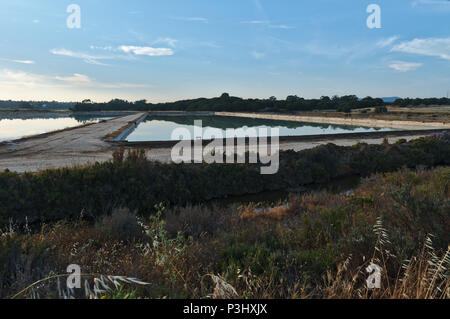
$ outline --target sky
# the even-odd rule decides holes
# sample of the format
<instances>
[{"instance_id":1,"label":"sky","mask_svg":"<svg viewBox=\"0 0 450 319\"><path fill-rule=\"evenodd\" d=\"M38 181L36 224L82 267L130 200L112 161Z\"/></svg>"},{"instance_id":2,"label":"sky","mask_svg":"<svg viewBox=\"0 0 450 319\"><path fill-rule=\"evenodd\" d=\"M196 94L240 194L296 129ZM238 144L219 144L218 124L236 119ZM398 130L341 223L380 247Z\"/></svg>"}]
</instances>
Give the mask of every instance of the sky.
<instances>
[{"instance_id":1,"label":"sky","mask_svg":"<svg viewBox=\"0 0 450 319\"><path fill-rule=\"evenodd\" d=\"M120 98L132 101L146 99L150 102L162 102L190 98L219 96L223 92L246 98L267 98L273 95L280 99L293 94L306 98L351 94L376 97L444 97L450 89L450 0L440 0L218 0L0 0L0 99L79 101L86 99L101 101ZM377 4L380 9L380 28L369 28L366 22L373 12L366 12L370 4ZM76 11L67 12L69 6L75 4L81 9L78 29Z\"/></svg>"}]
</instances>

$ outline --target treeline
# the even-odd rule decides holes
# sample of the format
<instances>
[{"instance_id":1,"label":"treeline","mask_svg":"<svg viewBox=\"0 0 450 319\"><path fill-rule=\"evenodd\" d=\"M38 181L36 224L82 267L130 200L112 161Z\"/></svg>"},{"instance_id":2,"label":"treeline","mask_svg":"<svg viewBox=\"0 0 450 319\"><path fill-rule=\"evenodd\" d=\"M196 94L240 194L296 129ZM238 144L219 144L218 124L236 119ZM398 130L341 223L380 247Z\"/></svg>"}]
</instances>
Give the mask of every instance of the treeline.
<instances>
[{"instance_id":1,"label":"treeline","mask_svg":"<svg viewBox=\"0 0 450 319\"><path fill-rule=\"evenodd\" d=\"M77 104L74 102L68 102L46 101L22 101L4 100L0 100L0 109L27 109L31 110L38 109L68 109L75 106Z\"/></svg>"},{"instance_id":2,"label":"treeline","mask_svg":"<svg viewBox=\"0 0 450 319\"><path fill-rule=\"evenodd\" d=\"M446 105L450 105L450 99L448 98L442 97L444 98L426 98L422 99L418 98L414 99L408 98L395 100L392 104L396 106L405 107L411 107L426 106L435 105L439 106Z\"/></svg>"},{"instance_id":3,"label":"treeline","mask_svg":"<svg viewBox=\"0 0 450 319\"><path fill-rule=\"evenodd\" d=\"M88 100L76 104L73 110L78 111L121 110L156 111L231 111L229 112L238 111L254 112L261 111L272 112L295 111L330 110L341 110L343 111L354 108L364 108L384 105L383 100L369 97L360 100L357 96L353 95L339 97L335 96L331 98L325 96L318 99L306 99L293 95L288 97L284 100L278 100L274 97L267 99L245 99L237 97L233 97L226 93L219 97L207 99L203 98L184 100L168 103L148 103L144 100L132 102L116 99L106 103L93 103Z\"/></svg>"},{"instance_id":4,"label":"treeline","mask_svg":"<svg viewBox=\"0 0 450 319\"><path fill-rule=\"evenodd\" d=\"M149 103L145 100L131 102L119 99L114 99L106 103L95 103L89 100L84 101L75 105L73 111L95 111L110 110L121 111L126 110L149 111L225 111L233 112L235 111L256 112L285 112L302 111L325 110L336 110L342 112L349 112L353 109L357 109L375 107L381 107L394 104L395 105L405 107L409 106L450 105L450 99L445 98L419 99L399 99L392 103L386 103L380 98L367 97L360 99L354 95L328 97L324 96L319 99L306 99L293 95L289 96L284 100L278 100L274 97L267 99L244 99L237 97L233 97L224 92L221 97L211 98L201 98L188 100L184 100L168 103Z\"/></svg>"},{"instance_id":5,"label":"treeline","mask_svg":"<svg viewBox=\"0 0 450 319\"><path fill-rule=\"evenodd\" d=\"M272 112L284 112L303 111L326 110L336 110L342 112L349 112L354 109L359 109L377 107L381 107L391 105L402 107L409 107L450 105L450 99L445 97L441 98L418 98L414 99L408 98L403 99L401 98L397 99L393 102L385 102L380 98L365 97L361 99L354 95L338 96L329 97L324 95L319 99L306 99L293 95L288 96L285 100L277 100L274 96L267 99L245 99L237 97L233 97L224 92L221 97L211 98L202 98L163 103L150 103L145 100L141 100L133 102L120 99L114 99L105 103L95 103L88 99L78 103L72 102L44 101L22 101L0 100L0 109L27 109L31 110L38 109L69 109L80 112L93 111L128 111L132 110L141 111L218 111Z\"/></svg>"},{"instance_id":6,"label":"treeline","mask_svg":"<svg viewBox=\"0 0 450 319\"><path fill-rule=\"evenodd\" d=\"M268 191L296 188L315 183L326 183L333 179L354 174L365 176L373 173L394 171L402 167L414 168L420 166L450 165L450 134L443 134L439 136L422 138L409 142L404 141L391 145L385 143L381 145L358 144L352 147L342 147L330 144L299 152L285 151L280 153L280 171L273 175L260 175L260 164L165 164L146 160L142 151L132 151L125 157L120 152L116 152L112 161L79 168L69 168L21 174L5 171L0 173L0 227L4 227L12 220L23 224L26 220L30 223L49 222L64 219L77 219L82 211L84 215L96 217L108 214L116 207L126 207L141 214L151 213L156 204L177 205L193 204L227 196L252 194Z\"/></svg>"}]
</instances>

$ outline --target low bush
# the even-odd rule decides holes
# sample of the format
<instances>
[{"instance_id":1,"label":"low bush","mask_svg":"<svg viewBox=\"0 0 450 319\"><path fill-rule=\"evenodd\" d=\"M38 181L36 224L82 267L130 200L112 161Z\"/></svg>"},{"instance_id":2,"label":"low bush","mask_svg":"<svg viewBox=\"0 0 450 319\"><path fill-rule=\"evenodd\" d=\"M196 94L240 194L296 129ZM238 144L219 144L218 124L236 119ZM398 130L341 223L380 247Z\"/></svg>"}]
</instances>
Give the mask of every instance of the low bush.
<instances>
[{"instance_id":1,"label":"low bush","mask_svg":"<svg viewBox=\"0 0 450 319\"><path fill-rule=\"evenodd\" d=\"M68 264L79 264L89 285L94 277L106 281L110 278L138 278L147 285L123 282L118 290L95 294L99 298L377 298L450 298L450 264L449 203L450 168L442 167L431 170L402 170L393 173L379 174L364 179L351 195L322 192L290 196L288 209L275 217L263 210L254 210L262 206L257 204L220 206L190 205L186 207L164 208L161 204L154 207L155 214L137 219L126 209L115 210L112 215L95 224L82 221L62 222L42 226L39 231L25 231L12 227L0 236L0 297L29 298L39 296L43 298L61 298L56 277L65 275ZM368 289L366 285L367 273L366 269L373 262L382 268L382 288L375 290ZM77 291L75 297L84 297L83 291Z\"/></svg>"},{"instance_id":2,"label":"low bush","mask_svg":"<svg viewBox=\"0 0 450 319\"><path fill-rule=\"evenodd\" d=\"M64 219L77 220L82 212L96 220L110 214L115 207L126 207L140 215L155 213L153 207L161 202L168 206L183 206L189 203L196 204L213 199L236 195L255 194L260 192L295 188L316 183L325 183L337 178L352 175L367 176L374 173L394 171L403 167L414 168L419 166L430 167L450 164L450 143L447 135L440 135L392 145L387 144L379 145L358 144L352 147L341 147L330 144L299 152L287 151L280 152L280 168L278 173L273 175L260 175L260 164L164 164L145 160L142 151L130 151L127 157L116 153L113 161L84 167L58 169L20 175L6 170L0 173L0 228L6 227L11 220L24 225L26 221L33 226L43 222L52 222Z\"/></svg>"}]
</instances>

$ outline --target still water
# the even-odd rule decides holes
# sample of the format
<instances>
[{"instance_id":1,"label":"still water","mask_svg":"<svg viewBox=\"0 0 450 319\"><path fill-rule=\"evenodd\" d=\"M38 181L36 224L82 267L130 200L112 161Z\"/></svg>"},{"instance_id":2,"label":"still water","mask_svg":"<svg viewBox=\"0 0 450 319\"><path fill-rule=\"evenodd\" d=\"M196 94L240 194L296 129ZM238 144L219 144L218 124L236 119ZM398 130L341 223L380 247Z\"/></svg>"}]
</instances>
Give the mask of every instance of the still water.
<instances>
[{"instance_id":1,"label":"still water","mask_svg":"<svg viewBox=\"0 0 450 319\"><path fill-rule=\"evenodd\" d=\"M212 116L150 116L143 122L128 136L127 140L131 142L150 141L164 141L194 139L199 138L194 135L194 120L201 120L203 130L212 129L220 133L225 137L225 130L230 128L235 129L256 129L256 132L263 132L259 129L267 129L268 137L274 132L270 130L276 127L279 131L279 136L298 136L328 134L349 133L357 133L379 131L389 131L392 129L386 128L375 128L325 124L306 123L289 121L269 120L232 117ZM172 134L174 130L180 128L189 130L190 136L177 136L172 139ZM236 137L243 137L243 135L238 133Z\"/></svg>"},{"instance_id":2,"label":"still water","mask_svg":"<svg viewBox=\"0 0 450 319\"><path fill-rule=\"evenodd\" d=\"M81 114L73 115L69 113L65 114L9 114L0 114L0 142L5 141L10 141L33 135L41 134L63 129L100 121L110 119L116 115L110 114L106 116L103 114Z\"/></svg>"}]
</instances>

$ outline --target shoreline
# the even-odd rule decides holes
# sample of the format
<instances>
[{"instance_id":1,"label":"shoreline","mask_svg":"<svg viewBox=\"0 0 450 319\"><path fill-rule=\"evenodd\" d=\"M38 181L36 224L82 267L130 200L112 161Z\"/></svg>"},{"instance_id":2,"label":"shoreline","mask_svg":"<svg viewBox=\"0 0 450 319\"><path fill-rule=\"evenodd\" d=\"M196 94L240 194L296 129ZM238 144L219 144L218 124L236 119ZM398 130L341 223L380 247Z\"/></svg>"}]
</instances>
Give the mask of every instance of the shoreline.
<instances>
[{"instance_id":1,"label":"shoreline","mask_svg":"<svg viewBox=\"0 0 450 319\"><path fill-rule=\"evenodd\" d=\"M80 151L78 152L54 153L50 154L42 152L36 153L29 153L26 155L20 154L7 156L3 156L1 152L2 148L0 146L0 171L7 169L18 173L31 172L36 172L48 169L57 169L67 167L76 167L94 164L96 162L105 162L112 159L112 155L113 151L119 149L119 145L114 146L107 143L110 146L97 151L85 152ZM369 138L344 138L331 140L327 139L305 141L287 142L289 141L280 142L280 150L288 150L299 151L312 148L330 143L340 146L352 146L358 143L377 144L383 143L384 137L375 137ZM172 147L159 148L153 147L141 147L144 149L147 159L161 162L162 163L167 163L171 162L171 157ZM392 144L402 139L409 141L415 139L429 135L430 134L421 134L417 135L405 135L386 137L388 142ZM129 147L123 146L127 149L132 149L135 147Z\"/></svg>"},{"instance_id":2,"label":"shoreline","mask_svg":"<svg viewBox=\"0 0 450 319\"><path fill-rule=\"evenodd\" d=\"M122 147L129 149L134 148L144 148L147 159L170 163L172 147L180 141L130 142L113 140L128 134L135 127L135 123L144 119L147 113L141 112L115 118L103 123L94 123L64 130L21 139L19 144L0 144L0 171L7 169L20 173L27 172L36 172L42 170L86 165L111 160L113 151ZM422 122L421 129L409 130L356 133L329 134L323 135L290 136L280 137L280 150L292 150L296 151L313 148L320 145L331 143L341 146L350 146L358 143L381 144L386 137L390 144L402 139L410 140L436 133L447 131L447 129L425 129ZM329 118L323 116L322 121L327 123ZM205 140L203 144L211 142ZM265 113L260 116L267 116Z\"/></svg>"},{"instance_id":3,"label":"shoreline","mask_svg":"<svg viewBox=\"0 0 450 319\"><path fill-rule=\"evenodd\" d=\"M294 115L274 114L252 113L219 112L215 112L216 117L217 116L240 117L258 119L265 119L289 121L317 123L340 125L360 126L365 127L390 128L405 130L421 128L426 129L436 128L437 129L450 129L450 122L426 121L418 122L420 121L398 120L390 120L370 118L366 119L362 118L317 116L305 115Z\"/></svg>"},{"instance_id":4,"label":"shoreline","mask_svg":"<svg viewBox=\"0 0 450 319\"><path fill-rule=\"evenodd\" d=\"M381 131L369 132L347 133L327 134L292 136L279 136L279 143L314 142L326 141L330 142L338 140L349 139L356 140L390 138L395 138L397 137L402 138L412 136L423 136L450 131L447 129L425 129L421 130ZM131 141L121 140L119 141L108 141L112 146L132 148L151 148L155 149L160 148L170 148L178 144L181 141ZM235 145L238 141L240 142L245 139L245 143L248 144L248 137L246 138L222 139L214 140L221 142L224 146L226 141L234 142ZM202 140L202 144L205 146L214 141L212 140ZM270 136L267 140L267 144L271 144ZM191 143L195 142L191 139Z\"/></svg>"}]
</instances>

